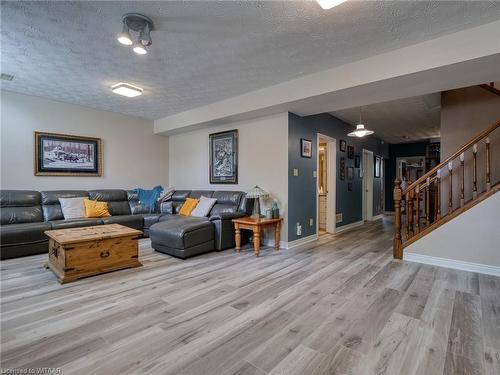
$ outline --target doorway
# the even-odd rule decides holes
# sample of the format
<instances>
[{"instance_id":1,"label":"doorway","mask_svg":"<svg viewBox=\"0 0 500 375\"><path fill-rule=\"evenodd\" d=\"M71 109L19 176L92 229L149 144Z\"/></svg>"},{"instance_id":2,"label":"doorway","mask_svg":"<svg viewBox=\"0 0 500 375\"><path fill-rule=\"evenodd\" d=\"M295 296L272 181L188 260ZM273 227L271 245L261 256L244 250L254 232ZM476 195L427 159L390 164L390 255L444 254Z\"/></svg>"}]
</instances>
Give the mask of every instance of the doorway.
<instances>
[{"instance_id":1,"label":"doorway","mask_svg":"<svg viewBox=\"0 0 500 375\"><path fill-rule=\"evenodd\" d=\"M371 221L373 217L373 189L374 167L374 156L373 152L363 149L363 162L362 169L363 173L362 184L363 191L362 198L362 221Z\"/></svg>"},{"instance_id":2,"label":"doorway","mask_svg":"<svg viewBox=\"0 0 500 375\"><path fill-rule=\"evenodd\" d=\"M317 209L316 228L319 235L335 232L336 224L336 146L336 139L318 133L317 138L318 151L317 156Z\"/></svg>"}]
</instances>

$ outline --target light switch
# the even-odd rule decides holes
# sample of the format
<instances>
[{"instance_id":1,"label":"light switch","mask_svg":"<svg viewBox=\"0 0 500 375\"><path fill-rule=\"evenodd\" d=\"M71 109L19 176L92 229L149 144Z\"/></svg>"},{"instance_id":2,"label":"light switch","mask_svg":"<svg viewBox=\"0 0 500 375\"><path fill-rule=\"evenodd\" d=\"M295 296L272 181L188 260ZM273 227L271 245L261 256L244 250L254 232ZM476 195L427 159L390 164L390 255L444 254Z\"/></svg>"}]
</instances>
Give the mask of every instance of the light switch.
<instances>
[{"instance_id":1,"label":"light switch","mask_svg":"<svg viewBox=\"0 0 500 375\"><path fill-rule=\"evenodd\" d=\"M309 225L312 226L314 225L314 221L313 218L310 218L309 221Z\"/></svg>"},{"instance_id":2,"label":"light switch","mask_svg":"<svg viewBox=\"0 0 500 375\"><path fill-rule=\"evenodd\" d=\"M317 172L315 169L313 172L313 178L316 178L317 176Z\"/></svg>"},{"instance_id":3,"label":"light switch","mask_svg":"<svg viewBox=\"0 0 500 375\"><path fill-rule=\"evenodd\" d=\"M293 176L298 176L299 174L299 170L296 168L294 168L293 171Z\"/></svg>"}]
</instances>

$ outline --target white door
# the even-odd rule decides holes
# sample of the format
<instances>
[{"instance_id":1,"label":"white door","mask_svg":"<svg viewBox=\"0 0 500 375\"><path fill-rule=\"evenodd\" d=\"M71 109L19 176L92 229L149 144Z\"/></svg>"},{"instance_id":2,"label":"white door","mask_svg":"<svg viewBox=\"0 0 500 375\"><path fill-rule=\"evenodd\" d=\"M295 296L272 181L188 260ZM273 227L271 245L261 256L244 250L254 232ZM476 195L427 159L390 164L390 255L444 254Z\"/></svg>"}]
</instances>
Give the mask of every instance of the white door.
<instances>
[{"instance_id":1,"label":"white door","mask_svg":"<svg viewBox=\"0 0 500 375\"><path fill-rule=\"evenodd\" d=\"M373 214L373 193L374 159L373 152L363 149L363 178L362 183L363 187L362 202L362 210L363 214L362 217L364 221L368 220L372 220Z\"/></svg>"}]
</instances>

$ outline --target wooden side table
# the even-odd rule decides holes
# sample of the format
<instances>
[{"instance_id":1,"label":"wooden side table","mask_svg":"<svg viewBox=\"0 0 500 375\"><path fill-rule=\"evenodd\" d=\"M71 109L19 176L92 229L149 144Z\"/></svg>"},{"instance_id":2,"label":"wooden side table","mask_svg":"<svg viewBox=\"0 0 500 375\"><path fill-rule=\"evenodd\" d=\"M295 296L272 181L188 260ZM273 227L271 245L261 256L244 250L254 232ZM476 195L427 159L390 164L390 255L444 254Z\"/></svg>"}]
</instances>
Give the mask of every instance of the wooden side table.
<instances>
[{"instance_id":1,"label":"wooden side table","mask_svg":"<svg viewBox=\"0 0 500 375\"><path fill-rule=\"evenodd\" d=\"M273 227L275 234L275 249L279 251L281 224L283 218L273 219L267 219L263 218L259 219L255 219L250 217L243 217L241 218L233 219L232 221L235 227L235 233L236 251L240 253L241 245L241 229L251 230L253 233L253 239L255 255L259 257L260 251L260 247L261 233L264 227Z\"/></svg>"}]
</instances>

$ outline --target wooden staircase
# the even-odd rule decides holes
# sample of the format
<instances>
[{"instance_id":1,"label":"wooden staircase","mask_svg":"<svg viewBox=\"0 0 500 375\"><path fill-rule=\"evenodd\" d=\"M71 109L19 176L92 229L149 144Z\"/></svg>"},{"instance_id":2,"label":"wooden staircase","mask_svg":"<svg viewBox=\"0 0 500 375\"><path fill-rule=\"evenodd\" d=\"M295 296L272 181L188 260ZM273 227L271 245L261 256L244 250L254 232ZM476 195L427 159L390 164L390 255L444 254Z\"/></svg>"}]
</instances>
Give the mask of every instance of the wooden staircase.
<instances>
[{"instance_id":1,"label":"wooden staircase","mask_svg":"<svg viewBox=\"0 0 500 375\"><path fill-rule=\"evenodd\" d=\"M500 190L500 182L491 180L491 142L493 135L498 136L495 132L500 126L500 120L473 138L463 146L427 173L415 181L410 183L406 189L402 189L400 180L396 178L394 190L395 224L395 232L393 246L393 257L402 260L404 248L461 214ZM484 163L484 168L478 168L479 162ZM478 169L481 173L483 179L478 179Z\"/></svg>"}]
</instances>

